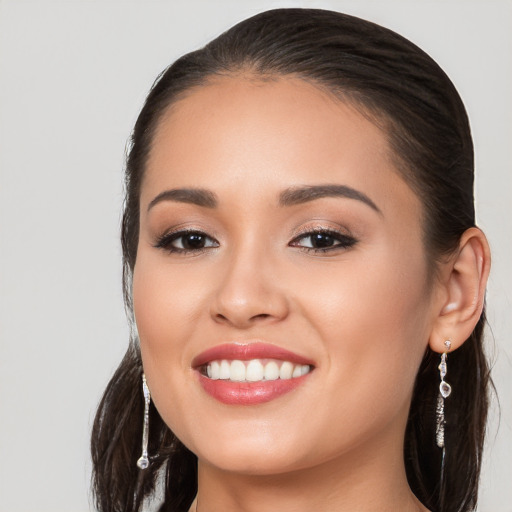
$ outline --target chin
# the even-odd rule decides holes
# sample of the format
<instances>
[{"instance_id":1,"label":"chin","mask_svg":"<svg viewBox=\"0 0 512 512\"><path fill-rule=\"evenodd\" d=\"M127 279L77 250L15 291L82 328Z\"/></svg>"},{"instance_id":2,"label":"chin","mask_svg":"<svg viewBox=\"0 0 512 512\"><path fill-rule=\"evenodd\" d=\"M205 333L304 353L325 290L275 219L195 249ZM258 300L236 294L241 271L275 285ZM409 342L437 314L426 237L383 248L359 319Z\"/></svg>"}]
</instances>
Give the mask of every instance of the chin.
<instances>
[{"instance_id":1,"label":"chin","mask_svg":"<svg viewBox=\"0 0 512 512\"><path fill-rule=\"evenodd\" d=\"M247 475L262 476L279 474L301 469L301 465L297 458L276 453L261 452L257 453L250 451L243 453L235 453L231 451L225 452L218 451L214 453L207 453L205 457L198 456L200 461L203 461L223 471Z\"/></svg>"},{"instance_id":2,"label":"chin","mask_svg":"<svg viewBox=\"0 0 512 512\"><path fill-rule=\"evenodd\" d=\"M248 435L224 435L214 436L210 434L201 436L199 442L190 444L190 449L198 456L199 460L224 471L250 475L268 475L281 473L298 469L303 465L306 454L300 452L299 447L304 445L304 441L295 442L288 436L277 436L270 441L268 435L254 436L255 428L247 429Z\"/></svg>"}]
</instances>

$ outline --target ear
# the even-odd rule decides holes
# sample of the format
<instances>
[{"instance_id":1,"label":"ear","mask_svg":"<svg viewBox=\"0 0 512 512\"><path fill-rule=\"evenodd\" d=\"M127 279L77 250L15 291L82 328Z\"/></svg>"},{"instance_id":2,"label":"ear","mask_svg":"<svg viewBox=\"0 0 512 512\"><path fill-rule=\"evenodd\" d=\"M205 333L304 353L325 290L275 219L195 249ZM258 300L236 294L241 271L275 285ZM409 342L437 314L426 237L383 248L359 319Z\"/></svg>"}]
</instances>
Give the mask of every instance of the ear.
<instances>
[{"instance_id":1,"label":"ear","mask_svg":"<svg viewBox=\"0 0 512 512\"><path fill-rule=\"evenodd\" d=\"M480 229L474 227L465 231L461 238L458 251L445 265L441 273L441 293L439 294L438 313L435 319L429 342L430 348L434 351L440 353L447 351L444 342L451 340L451 350L457 349L468 339L475 327L481 315L484 304L486 286L490 268L490 250L486 237Z\"/></svg>"}]
</instances>

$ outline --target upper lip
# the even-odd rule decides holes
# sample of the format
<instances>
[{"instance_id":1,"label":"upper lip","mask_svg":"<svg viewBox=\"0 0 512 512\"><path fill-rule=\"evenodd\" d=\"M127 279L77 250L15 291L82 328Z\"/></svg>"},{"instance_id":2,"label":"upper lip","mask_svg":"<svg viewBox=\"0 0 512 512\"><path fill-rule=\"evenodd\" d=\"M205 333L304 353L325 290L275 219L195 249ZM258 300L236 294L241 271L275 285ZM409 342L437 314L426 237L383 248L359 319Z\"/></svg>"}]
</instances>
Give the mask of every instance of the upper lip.
<instances>
[{"instance_id":1,"label":"upper lip","mask_svg":"<svg viewBox=\"0 0 512 512\"><path fill-rule=\"evenodd\" d=\"M195 357L192 362L192 367L196 368L215 360L236 360L267 359L274 359L288 361L297 364L309 365L314 366L314 362L310 359L278 346L272 344L261 342L254 342L246 343L232 342L218 345L204 351Z\"/></svg>"}]
</instances>

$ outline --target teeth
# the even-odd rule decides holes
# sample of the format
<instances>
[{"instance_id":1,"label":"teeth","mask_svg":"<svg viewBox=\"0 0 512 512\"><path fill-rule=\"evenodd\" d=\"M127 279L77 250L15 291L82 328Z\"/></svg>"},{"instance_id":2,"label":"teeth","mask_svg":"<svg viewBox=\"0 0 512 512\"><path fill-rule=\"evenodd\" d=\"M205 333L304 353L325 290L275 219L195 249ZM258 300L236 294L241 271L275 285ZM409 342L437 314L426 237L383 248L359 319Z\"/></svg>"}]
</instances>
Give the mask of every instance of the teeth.
<instances>
[{"instance_id":1,"label":"teeth","mask_svg":"<svg viewBox=\"0 0 512 512\"><path fill-rule=\"evenodd\" d=\"M246 370L245 365L242 361L236 360L232 360L230 367L230 380L237 381L244 381L246 378Z\"/></svg>"},{"instance_id":2,"label":"teeth","mask_svg":"<svg viewBox=\"0 0 512 512\"><path fill-rule=\"evenodd\" d=\"M279 377L280 375L280 379L288 379L292 378L293 368L293 364L287 361L281 365L280 372Z\"/></svg>"},{"instance_id":3,"label":"teeth","mask_svg":"<svg viewBox=\"0 0 512 512\"><path fill-rule=\"evenodd\" d=\"M311 369L309 365L295 365L288 361L271 360L265 363L257 359L248 361L234 360L230 361L226 360L217 361L213 361L207 364L206 369L206 375L213 380L230 380L236 382L256 382L266 380L288 379L300 377L309 373Z\"/></svg>"},{"instance_id":4,"label":"teeth","mask_svg":"<svg viewBox=\"0 0 512 512\"><path fill-rule=\"evenodd\" d=\"M302 366L297 365L297 366L294 367L292 373L292 378L299 377L302 375Z\"/></svg>"},{"instance_id":5,"label":"teeth","mask_svg":"<svg viewBox=\"0 0 512 512\"><path fill-rule=\"evenodd\" d=\"M262 381L264 374L264 368L261 362L257 360L253 360L249 362L249 363L246 369L246 374L245 379L251 382Z\"/></svg>"},{"instance_id":6,"label":"teeth","mask_svg":"<svg viewBox=\"0 0 512 512\"><path fill-rule=\"evenodd\" d=\"M223 360L220 364L220 369L219 378L225 380L230 378L230 365L227 360Z\"/></svg>"},{"instance_id":7,"label":"teeth","mask_svg":"<svg viewBox=\"0 0 512 512\"><path fill-rule=\"evenodd\" d=\"M265 381L266 380L275 380L279 378L279 368L276 362L275 361L271 361L265 365L264 374Z\"/></svg>"},{"instance_id":8,"label":"teeth","mask_svg":"<svg viewBox=\"0 0 512 512\"><path fill-rule=\"evenodd\" d=\"M212 364L208 365L207 369L208 371L208 376L213 379L219 379L220 373L220 366L218 362L213 360Z\"/></svg>"}]
</instances>

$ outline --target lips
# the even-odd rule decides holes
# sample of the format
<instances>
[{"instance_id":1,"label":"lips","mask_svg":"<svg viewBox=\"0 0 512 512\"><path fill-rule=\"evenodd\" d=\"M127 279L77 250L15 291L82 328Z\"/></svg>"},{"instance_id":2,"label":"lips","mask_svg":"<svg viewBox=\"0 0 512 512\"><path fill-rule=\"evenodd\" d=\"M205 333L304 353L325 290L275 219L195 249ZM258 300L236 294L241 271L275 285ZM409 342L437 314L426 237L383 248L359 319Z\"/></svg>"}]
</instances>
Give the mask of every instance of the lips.
<instances>
[{"instance_id":1,"label":"lips","mask_svg":"<svg viewBox=\"0 0 512 512\"><path fill-rule=\"evenodd\" d=\"M222 403L233 405L254 405L270 401L297 388L308 379L315 365L312 360L285 349L271 344L259 342L250 343L228 343L216 346L203 352L194 358L192 365L196 372L202 388L211 396Z\"/></svg>"},{"instance_id":2,"label":"lips","mask_svg":"<svg viewBox=\"0 0 512 512\"><path fill-rule=\"evenodd\" d=\"M245 361L253 359L274 359L293 362L294 363L314 366L314 362L310 359L304 357L283 348L270 344L257 342L247 344L235 343L228 343L216 346L203 352L194 358L191 365L196 368L211 361L224 359L229 360L240 360Z\"/></svg>"}]
</instances>

